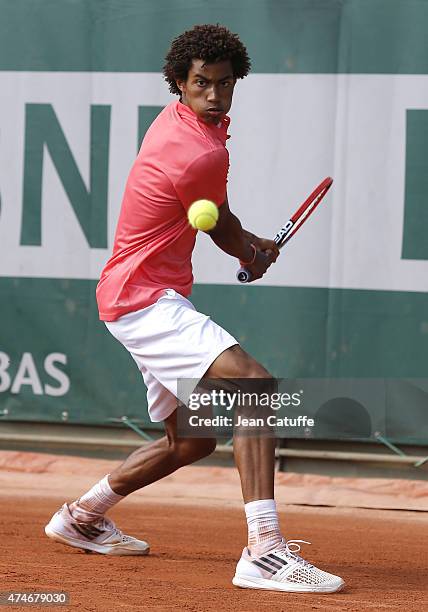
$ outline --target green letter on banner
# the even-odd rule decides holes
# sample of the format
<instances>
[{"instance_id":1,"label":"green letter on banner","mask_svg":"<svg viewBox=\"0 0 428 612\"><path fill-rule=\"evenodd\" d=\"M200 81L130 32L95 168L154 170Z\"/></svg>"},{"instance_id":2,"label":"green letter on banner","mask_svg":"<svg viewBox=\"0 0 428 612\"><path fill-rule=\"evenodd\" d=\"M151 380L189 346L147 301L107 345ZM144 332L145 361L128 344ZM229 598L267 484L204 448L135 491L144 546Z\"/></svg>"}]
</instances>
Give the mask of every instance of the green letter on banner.
<instances>
[{"instance_id":1,"label":"green letter on banner","mask_svg":"<svg viewBox=\"0 0 428 612\"><path fill-rule=\"evenodd\" d=\"M402 253L402 259L428 260L428 110L407 110L406 125L405 209L404 218Z\"/></svg>"},{"instance_id":2,"label":"green letter on banner","mask_svg":"<svg viewBox=\"0 0 428 612\"><path fill-rule=\"evenodd\" d=\"M138 106L138 133L137 150L139 150L143 139L147 130L151 124L164 107L162 106Z\"/></svg>"},{"instance_id":3,"label":"green letter on banner","mask_svg":"<svg viewBox=\"0 0 428 612\"><path fill-rule=\"evenodd\" d=\"M21 236L21 245L41 246L42 186L44 146L46 146L63 186L90 247L95 248L107 248L108 168L111 106L91 106L90 163L90 184L89 191L86 187L51 104L26 104L23 202Z\"/></svg>"}]
</instances>

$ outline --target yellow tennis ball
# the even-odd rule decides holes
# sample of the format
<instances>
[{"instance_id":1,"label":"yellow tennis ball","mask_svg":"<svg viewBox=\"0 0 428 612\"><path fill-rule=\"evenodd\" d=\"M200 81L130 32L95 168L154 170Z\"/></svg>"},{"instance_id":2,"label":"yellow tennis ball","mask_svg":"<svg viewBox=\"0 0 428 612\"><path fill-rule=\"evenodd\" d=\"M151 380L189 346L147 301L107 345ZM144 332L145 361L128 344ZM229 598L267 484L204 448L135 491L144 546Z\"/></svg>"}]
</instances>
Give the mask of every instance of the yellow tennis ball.
<instances>
[{"instance_id":1,"label":"yellow tennis ball","mask_svg":"<svg viewBox=\"0 0 428 612\"><path fill-rule=\"evenodd\" d=\"M205 199L201 199L194 202L190 207L187 214L190 225L195 229L206 231L212 230L216 225L219 215L218 209L214 202Z\"/></svg>"}]
</instances>

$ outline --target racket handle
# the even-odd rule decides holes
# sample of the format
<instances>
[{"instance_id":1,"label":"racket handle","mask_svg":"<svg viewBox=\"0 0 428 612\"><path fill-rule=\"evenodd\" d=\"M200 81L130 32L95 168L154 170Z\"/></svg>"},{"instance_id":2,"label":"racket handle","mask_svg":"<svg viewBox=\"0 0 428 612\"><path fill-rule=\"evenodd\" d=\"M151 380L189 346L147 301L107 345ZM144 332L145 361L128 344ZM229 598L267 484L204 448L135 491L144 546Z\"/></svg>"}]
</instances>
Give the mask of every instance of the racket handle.
<instances>
[{"instance_id":1,"label":"racket handle","mask_svg":"<svg viewBox=\"0 0 428 612\"><path fill-rule=\"evenodd\" d=\"M249 270L248 271L245 267L241 267L237 272L236 276L238 281L241 283L247 283L251 281L252 276Z\"/></svg>"},{"instance_id":2,"label":"racket handle","mask_svg":"<svg viewBox=\"0 0 428 612\"><path fill-rule=\"evenodd\" d=\"M250 271L246 268L245 267L241 267L237 272L236 276L238 281L241 283L249 283L252 279L252 275ZM274 259L271 254L270 254L266 256L266 263L271 263L275 260Z\"/></svg>"}]
</instances>

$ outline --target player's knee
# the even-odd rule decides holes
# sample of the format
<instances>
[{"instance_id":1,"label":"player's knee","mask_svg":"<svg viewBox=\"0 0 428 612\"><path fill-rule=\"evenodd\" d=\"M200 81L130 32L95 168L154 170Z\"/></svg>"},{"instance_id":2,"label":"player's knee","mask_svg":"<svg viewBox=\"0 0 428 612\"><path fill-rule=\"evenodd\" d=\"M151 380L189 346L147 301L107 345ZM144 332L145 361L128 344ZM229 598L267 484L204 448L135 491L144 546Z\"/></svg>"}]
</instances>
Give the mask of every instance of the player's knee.
<instances>
[{"instance_id":1,"label":"player's knee","mask_svg":"<svg viewBox=\"0 0 428 612\"><path fill-rule=\"evenodd\" d=\"M233 358L234 364L234 374L230 378L248 378L269 379L273 378L266 368L265 368L249 354L244 351L239 346L230 348L230 354Z\"/></svg>"},{"instance_id":2,"label":"player's knee","mask_svg":"<svg viewBox=\"0 0 428 612\"><path fill-rule=\"evenodd\" d=\"M208 456L213 453L216 447L216 438L195 438L191 439L177 440L173 448L174 456L178 466L188 465Z\"/></svg>"},{"instance_id":3,"label":"player's knee","mask_svg":"<svg viewBox=\"0 0 428 612\"><path fill-rule=\"evenodd\" d=\"M269 379L273 378L271 374L260 364L252 358L247 358L249 359L244 360L241 366L240 378L248 378Z\"/></svg>"}]
</instances>

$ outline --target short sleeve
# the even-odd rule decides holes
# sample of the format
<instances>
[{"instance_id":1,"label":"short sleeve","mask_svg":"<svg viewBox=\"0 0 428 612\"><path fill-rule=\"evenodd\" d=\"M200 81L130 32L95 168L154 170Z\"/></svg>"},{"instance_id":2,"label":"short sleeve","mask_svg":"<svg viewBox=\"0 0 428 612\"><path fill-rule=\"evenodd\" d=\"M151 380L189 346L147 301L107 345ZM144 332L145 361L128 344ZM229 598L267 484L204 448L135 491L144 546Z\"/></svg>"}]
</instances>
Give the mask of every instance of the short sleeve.
<instances>
[{"instance_id":1,"label":"short sleeve","mask_svg":"<svg viewBox=\"0 0 428 612\"><path fill-rule=\"evenodd\" d=\"M228 151L224 148L205 153L197 158L188 165L182 175L176 182L174 186L178 196L186 211L194 201L201 199L207 199L213 201L218 207L226 200L226 187L229 164Z\"/></svg>"}]
</instances>

